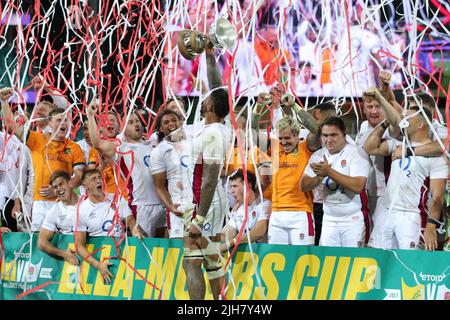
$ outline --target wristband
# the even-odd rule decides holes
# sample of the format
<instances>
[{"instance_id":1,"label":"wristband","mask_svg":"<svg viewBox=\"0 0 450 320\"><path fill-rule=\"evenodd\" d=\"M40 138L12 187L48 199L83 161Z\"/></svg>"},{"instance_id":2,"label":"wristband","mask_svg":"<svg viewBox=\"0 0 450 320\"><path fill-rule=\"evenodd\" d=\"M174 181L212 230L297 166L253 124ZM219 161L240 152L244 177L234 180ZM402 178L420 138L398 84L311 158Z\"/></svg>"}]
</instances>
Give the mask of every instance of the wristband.
<instances>
[{"instance_id":1,"label":"wristband","mask_svg":"<svg viewBox=\"0 0 450 320\"><path fill-rule=\"evenodd\" d=\"M387 121L383 121L381 124L381 127L385 130L390 126L385 122Z\"/></svg>"},{"instance_id":2,"label":"wristband","mask_svg":"<svg viewBox=\"0 0 450 320\"><path fill-rule=\"evenodd\" d=\"M298 113L301 112L303 109L296 103L294 103L293 108L297 114Z\"/></svg>"},{"instance_id":3,"label":"wristband","mask_svg":"<svg viewBox=\"0 0 450 320\"><path fill-rule=\"evenodd\" d=\"M407 157L415 155L412 153L415 152L415 147L410 147L412 148L407 148L406 153L406 155Z\"/></svg>"},{"instance_id":4,"label":"wristband","mask_svg":"<svg viewBox=\"0 0 450 320\"><path fill-rule=\"evenodd\" d=\"M193 220L193 224L194 223L200 227L202 227L205 219L205 217L203 217L197 214Z\"/></svg>"},{"instance_id":5,"label":"wristband","mask_svg":"<svg viewBox=\"0 0 450 320\"><path fill-rule=\"evenodd\" d=\"M441 223L432 218L427 218L427 223L435 225L436 227L440 227L441 225Z\"/></svg>"}]
</instances>

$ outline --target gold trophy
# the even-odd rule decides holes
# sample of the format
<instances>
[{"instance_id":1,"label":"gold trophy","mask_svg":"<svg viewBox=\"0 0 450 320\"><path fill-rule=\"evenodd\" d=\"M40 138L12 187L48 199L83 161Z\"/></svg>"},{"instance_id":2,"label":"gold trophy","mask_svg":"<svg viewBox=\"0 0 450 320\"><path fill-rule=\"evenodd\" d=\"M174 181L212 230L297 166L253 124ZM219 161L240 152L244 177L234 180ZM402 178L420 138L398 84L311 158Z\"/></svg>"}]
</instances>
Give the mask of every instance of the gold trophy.
<instances>
[{"instance_id":1,"label":"gold trophy","mask_svg":"<svg viewBox=\"0 0 450 320\"><path fill-rule=\"evenodd\" d=\"M180 52L183 57L188 60L193 60L199 56L204 51L207 46L212 46L216 48L221 49L223 53L235 44L237 37L237 33L235 28L226 18L222 17L217 20L216 24L212 26L209 34L204 34L200 32L192 30L183 30L179 32L177 44Z\"/></svg>"}]
</instances>

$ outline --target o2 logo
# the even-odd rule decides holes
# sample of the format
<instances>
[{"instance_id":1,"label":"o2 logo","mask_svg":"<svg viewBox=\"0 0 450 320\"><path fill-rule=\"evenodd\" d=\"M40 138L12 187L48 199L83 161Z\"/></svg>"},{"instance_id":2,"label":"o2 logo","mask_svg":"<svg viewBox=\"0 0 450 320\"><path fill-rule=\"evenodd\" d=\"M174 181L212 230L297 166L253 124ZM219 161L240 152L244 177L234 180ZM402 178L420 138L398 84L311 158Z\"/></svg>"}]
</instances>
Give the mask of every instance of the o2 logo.
<instances>
[{"instance_id":1,"label":"o2 logo","mask_svg":"<svg viewBox=\"0 0 450 320\"><path fill-rule=\"evenodd\" d=\"M180 161L181 167L185 167L186 168L188 167L186 159L187 158L189 157L187 155L183 155L182 157L181 155Z\"/></svg>"},{"instance_id":2,"label":"o2 logo","mask_svg":"<svg viewBox=\"0 0 450 320\"><path fill-rule=\"evenodd\" d=\"M329 177L327 177L325 181L325 186L331 191L336 191L339 187L339 185Z\"/></svg>"},{"instance_id":3,"label":"o2 logo","mask_svg":"<svg viewBox=\"0 0 450 320\"><path fill-rule=\"evenodd\" d=\"M145 166L148 168L150 167L150 155L146 155L145 157L144 155L143 161Z\"/></svg>"},{"instance_id":4,"label":"o2 logo","mask_svg":"<svg viewBox=\"0 0 450 320\"><path fill-rule=\"evenodd\" d=\"M106 220L102 225L102 230L105 232L109 232L110 229L112 225L112 220ZM120 233L121 231L121 226L120 224L116 224L114 227L114 232L116 233Z\"/></svg>"},{"instance_id":5,"label":"o2 logo","mask_svg":"<svg viewBox=\"0 0 450 320\"><path fill-rule=\"evenodd\" d=\"M343 187L342 187L329 177L328 176L325 180L325 185L327 188L329 190L333 192L338 191L336 192L341 192L343 195L345 192L345 191Z\"/></svg>"},{"instance_id":6,"label":"o2 logo","mask_svg":"<svg viewBox=\"0 0 450 320\"><path fill-rule=\"evenodd\" d=\"M410 177L412 172L409 170L411 163L411 158L409 157L404 158L407 160L406 163L405 167L403 169L403 159L400 159L399 163L399 167L404 171L407 177Z\"/></svg>"}]
</instances>

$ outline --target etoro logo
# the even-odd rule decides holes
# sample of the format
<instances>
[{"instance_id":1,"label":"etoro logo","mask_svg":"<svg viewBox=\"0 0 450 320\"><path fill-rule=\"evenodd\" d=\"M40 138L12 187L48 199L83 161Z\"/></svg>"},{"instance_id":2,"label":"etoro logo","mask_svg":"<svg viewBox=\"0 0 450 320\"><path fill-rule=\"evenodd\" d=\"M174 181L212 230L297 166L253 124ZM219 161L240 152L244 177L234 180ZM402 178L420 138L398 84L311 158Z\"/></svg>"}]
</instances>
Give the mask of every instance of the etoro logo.
<instances>
[{"instance_id":1,"label":"etoro logo","mask_svg":"<svg viewBox=\"0 0 450 320\"><path fill-rule=\"evenodd\" d=\"M438 282L438 283L445 279L446 275L444 274L439 275L435 275L425 274L421 272L419 275L422 280L423 281Z\"/></svg>"}]
</instances>

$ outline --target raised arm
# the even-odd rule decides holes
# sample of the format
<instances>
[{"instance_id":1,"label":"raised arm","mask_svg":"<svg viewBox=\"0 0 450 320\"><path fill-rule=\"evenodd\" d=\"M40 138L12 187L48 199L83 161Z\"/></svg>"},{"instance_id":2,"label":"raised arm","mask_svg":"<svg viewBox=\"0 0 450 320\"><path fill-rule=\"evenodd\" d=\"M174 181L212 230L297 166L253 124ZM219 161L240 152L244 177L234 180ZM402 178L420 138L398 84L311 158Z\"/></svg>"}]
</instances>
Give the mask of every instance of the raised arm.
<instances>
[{"instance_id":1,"label":"raised arm","mask_svg":"<svg viewBox=\"0 0 450 320\"><path fill-rule=\"evenodd\" d=\"M399 124L402 119L401 113L392 106L381 94L377 89L371 88L364 91L364 95L371 97L379 102L385 114L387 122L389 123L389 131L393 137L397 137L401 136L401 132L399 126Z\"/></svg>"},{"instance_id":2,"label":"raised arm","mask_svg":"<svg viewBox=\"0 0 450 320\"><path fill-rule=\"evenodd\" d=\"M294 103L292 107L296 113L299 117L304 127L309 130L312 134L317 135L318 135L319 131L319 125L316 121L312 115L303 109L296 103Z\"/></svg>"},{"instance_id":3,"label":"raised arm","mask_svg":"<svg viewBox=\"0 0 450 320\"><path fill-rule=\"evenodd\" d=\"M403 110L400 104L396 101L395 96L390 86L391 78L391 73L387 71L381 71L379 75L380 85L380 91L384 92L388 102L395 108L395 110L401 114Z\"/></svg>"},{"instance_id":4,"label":"raised arm","mask_svg":"<svg viewBox=\"0 0 450 320\"><path fill-rule=\"evenodd\" d=\"M7 122L9 126L10 132L14 131L14 134L20 139L18 140L22 140L24 131L23 125L18 125L14 119L12 112L11 114L11 109L8 101L10 97L11 97L13 93L13 89L9 87L5 87L5 88L0 89L0 95L2 112L2 116L5 123L6 124Z\"/></svg>"},{"instance_id":5,"label":"raised arm","mask_svg":"<svg viewBox=\"0 0 450 320\"><path fill-rule=\"evenodd\" d=\"M366 141L363 148L370 155L382 156L386 156L390 154L389 149L389 145L387 141L382 141L382 137L387 127L384 121L382 124L373 129Z\"/></svg>"},{"instance_id":6,"label":"raised arm","mask_svg":"<svg viewBox=\"0 0 450 320\"><path fill-rule=\"evenodd\" d=\"M98 108L94 101L87 108L88 125L88 129L91 140L93 146L102 153L105 157L109 158L113 158L115 154L114 145L112 141L105 140L100 138L98 134L98 129L97 124L95 119L95 115Z\"/></svg>"},{"instance_id":7,"label":"raised arm","mask_svg":"<svg viewBox=\"0 0 450 320\"><path fill-rule=\"evenodd\" d=\"M214 54L214 50L211 44L209 42L205 51L206 55L207 71L207 76L208 80L209 88L212 89L222 86L222 81L221 77L220 72L217 65Z\"/></svg>"},{"instance_id":8,"label":"raised arm","mask_svg":"<svg viewBox=\"0 0 450 320\"><path fill-rule=\"evenodd\" d=\"M46 80L43 80L40 75L36 75L31 81L35 89L41 89L41 88L49 94L52 98L55 105L59 108L66 109L69 105L69 103L66 97L60 92L51 87Z\"/></svg>"}]
</instances>

